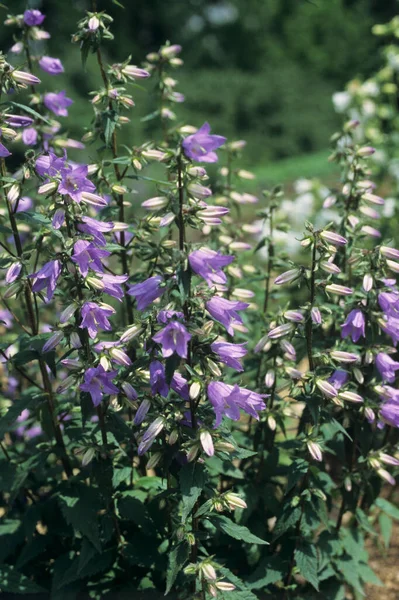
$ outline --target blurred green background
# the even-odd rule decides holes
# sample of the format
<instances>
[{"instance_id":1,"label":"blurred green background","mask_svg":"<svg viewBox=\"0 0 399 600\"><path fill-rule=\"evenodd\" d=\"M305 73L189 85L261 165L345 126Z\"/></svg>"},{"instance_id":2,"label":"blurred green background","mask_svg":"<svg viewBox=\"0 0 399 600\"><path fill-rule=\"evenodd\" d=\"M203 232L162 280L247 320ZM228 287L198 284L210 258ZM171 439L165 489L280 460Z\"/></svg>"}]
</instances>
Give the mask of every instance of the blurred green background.
<instances>
[{"instance_id":1,"label":"blurred green background","mask_svg":"<svg viewBox=\"0 0 399 600\"><path fill-rule=\"evenodd\" d=\"M269 165L288 157L301 157L298 163L311 168L324 163L328 139L341 119L333 111L331 94L359 73L367 77L380 63L378 40L371 33L372 24L387 21L395 15L399 3L395 0L119 0L126 8L121 8L112 0L97 0L98 10L105 10L114 17L112 30L116 38L106 44L106 59L111 62L121 61L131 54L133 64L140 64L148 52L155 50L167 40L183 45L184 67L174 73L179 82L178 90L186 95L186 103L175 106L180 119L198 127L207 119L215 132L231 138L248 140L245 163ZM85 71L81 66L79 47L70 42L76 23L90 6L89 0L2 0L9 10L2 8L2 14L23 12L27 7L40 9L47 15L44 26L53 36L45 45L45 54L63 59L65 74L57 77L43 76L43 81L47 88L66 89L69 96L75 100L68 122L70 137L79 136L91 117L91 109L87 101L88 93L101 85L95 58L90 55ZM139 120L152 110L151 79L143 84L145 91L132 89L137 106L131 113L132 123L125 132L123 142L130 144L140 144L154 123L143 123ZM1 26L2 49L7 52L12 43L12 28Z\"/></svg>"}]
</instances>

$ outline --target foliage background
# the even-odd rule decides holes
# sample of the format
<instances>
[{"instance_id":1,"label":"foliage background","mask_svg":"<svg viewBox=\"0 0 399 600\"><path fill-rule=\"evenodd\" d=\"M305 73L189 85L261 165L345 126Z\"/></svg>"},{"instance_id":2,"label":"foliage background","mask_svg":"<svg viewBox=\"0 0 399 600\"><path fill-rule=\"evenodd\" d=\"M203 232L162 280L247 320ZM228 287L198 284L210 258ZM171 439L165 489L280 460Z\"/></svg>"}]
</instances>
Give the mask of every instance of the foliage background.
<instances>
[{"instance_id":1,"label":"foliage background","mask_svg":"<svg viewBox=\"0 0 399 600\"><path fill-rule=\"evenodd\" d=\"M123 10L111 0L98 0L98 10L105 9L114 17L113 31L116 39L107 45L110 60L121 60L130 52L133 63L140 64L148 52L156 50L166 40L183 45L184 68L179 71L180 89L184 89L187 101L178 109L182 119L196 126L200 126L205 118L212 123L213 130L230 138L243 138L249 141L245 159L252 165L320 151L341 119L334 114L330 97L336 89L342 89L349 78L361 74L366 77L379 66L378 39L370 33L372 24L392 19L399 5L395 0L125 0ZM66 73L56 79L60 89L66 89L75 102L71 111L73 127L71 135L80 131L90 118L89 107L85 101L89 91L98 87L98 74L93 57L89 58L85 73L81 68L79 47L70 43L71 32L90 4L89 0L45 0L41 1L7 0L3 3L15 13L29 7L42 9L46 13L45 29L58 32L46 45L48 55L61 58ZM138 92L137 106L130 128L125 128L125 135L139 143L152 125L140 123L139 119L150 111L143 97L147 92ZM2 49L7 50L12 44L10 28L1 27Z\"/></svg>"}]
</instances>

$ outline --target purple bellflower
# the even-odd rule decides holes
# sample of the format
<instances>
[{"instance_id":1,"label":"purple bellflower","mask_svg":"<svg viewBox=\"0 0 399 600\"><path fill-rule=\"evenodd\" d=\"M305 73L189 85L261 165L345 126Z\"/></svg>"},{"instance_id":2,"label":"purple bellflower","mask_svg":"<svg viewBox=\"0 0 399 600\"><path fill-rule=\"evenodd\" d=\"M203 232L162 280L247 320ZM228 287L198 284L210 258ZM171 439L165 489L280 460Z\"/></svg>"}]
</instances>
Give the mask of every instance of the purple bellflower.
<instances>
[{"instance_id":1,"label":"purple bellflower","mask_svg":"<svg viewBox=\"0 0 399 600\"><path fill-rule=\"evenodd\" d=\"M389 400L382 405L380 412L380 416L383 421L394 427L399 428L399 401Z\"/></svg>"},{"instance_id":2,"label":"purple bellflower","mask_svg":"<svg viewBox=\"0 0 399 600\"><path fill-rule=\"evenodd\" d=\"M93 339L95 338L99 329L107 331L111 331L112 327L108 319L109 316L113 315L115 311L111 306L103 304L100 305L94 302L85 302L81 310L82 321L79 328L87 328L90 337Z\"/></svg>"},{"instance_id":3,"label":"purple bellflower","mask_svg":"<svg viewBox=\"0 0 399 600\"><path fill-rule=\"evenodd\" d=\"M216 341L211 344L211 348L214 353L218 355L220 361L230 367L240 372L244 370L239 359L246 355L247 351L245 347L246 343L239 344L235 344L222 341Z\"/></svg>"},{"instance_id":4,"label":"purple bellflower","mask_svg":"<svg viewBox=\"0 0 399 600\"><path fill-rule=\"evenodd\" d=\"M162 354L164 358L171 356L175 351L181 358L187 358L187 346L192 336L187 331L183 324L177 321L171 321L167 326L156 334L152 339L157 343L162 344Z\"/></svg>"},{"instance_id":5,"label":"purple bellflower","mask_svg":"<svg viewBox=\"0 0 399 600\"><path fill-rule=\"evenodd\" d=\"M266 407L261 395L236 385L229 385L218 381L209 383L208 388L208 397L214 409L216 415L216 419L214 427L217 428L220 424L224 415L233 420L237 421L240 417L240 408L259 421L258 411L264 410Z\"/></svg>"},{"instance_id":6,"label":"purple bellflower","mask_svg":"<svg viewBox=\"0 0 399 600\"><path fill-rule=\"evenodd\" d=\"M346 384L349 378L349 374L347 372L340 370L336 370L328 380L329 383L337 390L339 390L342 386Z\"/></svg>"},{"instance_id":7,"label":"purple bellflower","mask_svg":"<svg viewBox=\"0 0 399 600\"><path fill-rule=\"evenodd\" d=\"M173 319L180 319L184 320L184 314L181 312L173 310L160 310L157 316L157 322L160 324L166 324Z\"/></svg>"},{"instance_id":8,"label":"purple bellflower","mask_svg":"<svg viewBox=\"0 0 399 600\"><path fill-rule=\"evenodd\" d=\"M170 386L172 390L176 392L184 401L189 401L189 388L187 380L178 372L176 371L173 376Z\"/></svg>"},{"instance_id":9,"label":"purple bellflower","mask_svg":"<svg viewBox=\"0 0 399 600\"><path fill-rule=\"evenodd\" d=\"M189 256L189 262L192 269L196 274L204 278L210 288L211 287L216 284L224 284L227 280L226 275L222 272L221 268L230 264L234 260L234 256L224 256L220 253L207 248L202 248L193 252Z\"/></svg>"},{"instance_id":10,"label":"purple bellflower","mask_svg":"<svg viewBox=\"0 0 399 600\"><path fill-rule=\"evenodd\" d=\"M350 335L352 340L355 344L361 337L365 337L365 318L363 312L359 309L353 309L348 315L346 321L342 326L341 337L344 338Z\"/></svg>"},{"instance_id":11,"label":"purple bellflower","mask_svg":"<svg viewBox=\"0 0 399 600\"><path fill-rule=\"evenodd\" d=\"M93 405L97 407L101 402L104 394L119 394L119 389L112 383L112 379L117 375L117 371L106 371L101 364L97 368L90 368L86 371L85 376L84 383L79 386L81 390L90 393L92 399Z\"/></svg>"},{"instance_id":12,"label":"purple bellflower","mask_svg":"<svg viewBox=\"0 0 399 600\"><path fill-rule=\"evenodd\" d=\"M41 25L46 17L39 11L41 10L34 9L30 9L25 11L23 17L24 23L28 26L36 26Z\"/></svg>"},{"instance_id":13,"label":"purple bellflower","mask_svg":"<svg viewBox=\"0 0 399 600\"><path fill-rule=\"evenodd\" d=\"M399 317L399 294L396 290L391 292L381 292L378 297L378 301L381 308L387 317Z\"/></svg>"},{"instance_id":14,"label":"purple bellflower","mask_svg":"<svg viewBox=\"0 0 399 600\"><path fill-rule=\"evenodd\" d=\"M387 321L381 325L381 329L391 338L395 346L399 343L399 319L389 315Z\"/></svg>"},{"instance_id":15,"label":"purple bellflower","mask_svg":"<svg viewBox=\"0 0 399 600\"><path fill-rule=\"evenodd\" d=\"M124 293L121 284L126 282L128 278L128 275L113 275L108 273L99 275L101 279L101 288L103 292L121 301L123 297Z\"/></svg>"},{"instance_id":16,"label":"purple bellflower","mask_svg":"<svg viewBox=\"0 0 399 600\"><path fill-rule=\"evenodd\" d=\"M58 93L53 93L51 92L44 95L44 102L45 106L57 116L61 116L68 117L68 111L67 109L74 101L66 96L66 91L62 91Z\"/></svg>"},{"instance_id":17,"label":"purple bellflower","mask_svg":"<svg viewBox=\"0 0 399 600\"><path fill-rule=\"evenodd\" d=\"M250 305L244 302L227 300L227 299L215 296L206 303L206 307L211 316L225 327L227 331L230 335L234 335L233 324L242 324L242 320L236 311L245 309Z\"/></svg>"},{"instance_id":18,"label":"purple bellflower","mask_svg":"<svg viewBox=\"0 0 399 600\"><path fill-rule=\"evenodd\" d=\"M60 74L64 72L64 68L61 62L58 58L54 58L47 56L43 56L39 61L39 65L43 71L47 73L52 75L56 75Z\"/></svg>"},{"instance_id":19,"label":"purple bellflower","mask_svg":"<svg viewBox=\"0 0 399 600\"><path fill-rule=\"evenodd\" d=\"M50 150L49 154L44 154L38 157L35 164L35 167L38 174L43 177L53 177L59 175L62 169L66 168L67 164L67 157L65 149L63 157L58 157L54 152Z\"/></svg>"},{"instance_id":20,"label":"purple bellflower","mask_svg":"<svg viewBox=\"0 0 399 600\"><path fill-rule=\"evenodd\" d=\"M97 248L93 243L83 240L78 240L74 245L74 254L72 257L72 261L76 263L83 277L87 276L89 268L100 273L104 270L101 259L110 255L112 252Z\"/></svg>"},{"instance_id":21,"label":"purple bellflower","mask_svg":"<svg viewBox=\"0 0 399 600\"><path fill-rule=\"evenodd\" d=\"M0 141L0 156L1 158L5 158L11 155L11 153ZM0 130L0 138L1 136L1 128Z\"/></svg>"},{"instance_id":22,"label":"purple bellflower","mask_svg":"<svg viewBox=\"0 0 399 600\"><path fill-rule=\"evenodd\" d=\"M107 233L113 230L114 226L114 222L109 222L99 221L91 217L83 216L82 219L82 223L78 223L78 230L84 233L87 233L93 237L93 242L100 246L104 246L107 242L105 237L102 233Z\"/></svg>"},{"instance_id":23,"label":"purple bellflower","mask_svg":"<svg viewBox=\"0 0 399 600\"><path fill-rule=\"evenodd\" d=\"M210 126L208 123L204 123L204 125L195 133L186 137L182 144L185 155L190 159L198 162L213 163L218 161L217 155L214 151L226 142L226 138L222 136L210 134Z\"/></svg>"},{"instance_id":24,"label":"purple bellflower","mask_svg":"<svg viewBox=\"0 0 399 600\"><path fill-rule=\"evenodd\" d=\"M154 276L140 283L131 285L127 293L136 299L138 310L143 310L156 299L160 297L165 292L166 288L161 286L163 280L162 276Z\"/></svg>"},{"instance_id":25,"label":"purple bellflower","mask_svg":"<svg viewBox=\"0 0 399 600\"><path fill-rule=\"evenodd\" d=\"M169 388L166 382L165 368L163 364L159 361L154 361L150 363L149 371L150 369L150 379L151 391L152 395L160 394L162 396L166 398L169 392Z\"/></svg>"},{"instance_id":26,"label":"purple bellflower","mask_svg":"<svg viewBox=\"0 0 399 600\"><path fill-rule=\"evenodd\" d=\"M394 361L388 354L383 353L379 353L376 357L375 363L378 370L384 382L393 383L396 377L395 373L399 368L399 362Z\"/></svg>"},{"instance_id":27,"label":"purple bellflower","mask_svg":"<svg viewBox=\"0 0 399 600\"><path fill-rule=\"evenodd\" d=\"M39 292L45 288L46 288L45 302L49 302L53 296L56 287L57 281L61 273L61 264L59 260L55 260L47 263L37 272L29 276L33 279L32 292Z\"/></svg>"},{"instance_id":28,"label":"purple bellflower","mask_svg":"<svg viewBox=\"0 0 399 600\"><path fill-rule=\"evenodd\" d=\"M74 168L65 168L61 169L61 182L58 188L58 193L65 195L69 195L70 198L79 203L82 199L82 192L91 192L95 191L95 186L88 178L87 180L88 169L87 165L80 165Z\"/></svg>"}]
</instances>

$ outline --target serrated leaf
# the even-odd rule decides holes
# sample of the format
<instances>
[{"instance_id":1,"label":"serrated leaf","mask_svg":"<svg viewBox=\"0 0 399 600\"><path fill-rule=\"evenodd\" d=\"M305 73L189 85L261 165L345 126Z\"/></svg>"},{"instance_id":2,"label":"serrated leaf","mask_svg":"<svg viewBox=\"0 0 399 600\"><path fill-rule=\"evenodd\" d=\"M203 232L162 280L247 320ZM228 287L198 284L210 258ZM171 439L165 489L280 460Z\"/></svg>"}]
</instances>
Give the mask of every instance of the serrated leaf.
<instances>
[{"instance_id":1,"label":"serrated leaf","mask_svg":"<svg viewBox=\"0 0 399 600\"><path fill-rule=\"evenodd\" d=\"M25 222L31 224L45 225L50 226L51 222L49 218L44 215L40 213L27 211L20 211L15 214L16 220Z\"/></svg>"},{"instance_id":2,"label":"serrated leaf","mask_svg":"<svg viewBox=\"0 0 399 600\"><path fill-rule=\"evenodd\" d=\"M180 488L182 495L182 513L181 518L184 523L185 521L193 509L197 501L200 496L205 484L204 469L203 465L196 463L190 463L184 465L179 474Z\"/></svg>"},{"instance_id":3,"label":"serrated leaf","mask_svg":"<svg viewBox=\"0 0 399 600\"><path fill-rule=\"evenodd\" d=\"M372 526L366 514L361 508L357 508L355 514L358 522L362 529L363 529L368 533L372 535L377 535L375 530Z\"/></svg>"},{"instance_id":4,"label":"serrated leaf","mask_svg":"<svg viewBox=\"0 0 399 600\"><path fill-rule=\"evenodd\" d=\"M273 532L275 541L279 537L289 529L295 526L300 518L301 514L301 510L300 506L292 507L288 502L284 507L282 512L277 522Z\"/></svg>"},{"instance_id":5,"label":"serrated leaf","mask_svg":"<svg viewBox=\"0 0 399 600\"><path fill-rule=\"evenodd\" d=\"M184 541L179 544L170 552L167 573L166 589L165 594L166 596L172 588L177 577L180 572L181 572L189 557L190 549L188 542Z\"/></svg>"},{"instance_id":6,"label":"serrated leaf","mask_svg":"<svg viewBox=\"0 0 399 600\"><path fill-rule=\"evenodd\" d=\"M248 528L242 525L239 525L228 518L222 515L215 515L211 520L215 527L226 534L235 539L243 541L247 543L252 544L267 545L268 543L252 533Z\"/></svg>"},{"instance_id":7,"label":"serrated leaf","mask_svg":"<svg viewBox=\"0 0 399 600\"><path fill-rule=\"evenodd\" d=\"M301 575L318 591L319 587L319 580L317 575L318 571L318 560L316 550L313 545L304 545L296 550L295 551L295 561Z\"/></svg>"},{"instance_id":8,"label":"serrated leaf","mask_svg":"<svg viewBox=\"0 0 399 600\"><path fill-rule=\"evenodd\" d=\"M2 564L0 567L0 590L3 594L4 592L22 594L27 594L46 593L46 590L38 585L16 570L13 566Z\"/></svg>"},{"instance_id":9,"label":"serrated leaf","mask_svg":"<svg viewBox=\"0 0 399 600\"><path fill-rule=\"evenodd\" d=\"M255 570L246 581L247 584L250 589L263 589L268 586L284 579L288 570L288 564L286 561L282 560L280 556L272 556L263 558Z\"/></svg>"},{"instance_id":10,"label":"serrated leaf","mask_svg":"<svg viewBox=\"0 0 399 600\"><path fill-rule=\"evenodd\" d=\"M35 117L37 119L42 121L51 126L52 124L49 120L39 113L30 107L13 101L8 101L7 103L19 108L31 115Z\"/></svg>"}]
</instances>

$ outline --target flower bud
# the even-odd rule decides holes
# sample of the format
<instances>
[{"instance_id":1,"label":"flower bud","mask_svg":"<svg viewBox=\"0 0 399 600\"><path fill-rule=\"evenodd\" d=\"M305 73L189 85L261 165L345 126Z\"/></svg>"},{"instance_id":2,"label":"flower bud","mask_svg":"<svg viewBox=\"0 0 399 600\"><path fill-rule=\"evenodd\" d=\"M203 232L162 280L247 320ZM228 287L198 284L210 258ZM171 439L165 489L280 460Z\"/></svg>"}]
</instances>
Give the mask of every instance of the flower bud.
<instances>
[{"instance_id":1,"label":"flower bud","mask_svg":"<svg viewBox=\"0 0 399 600\"><path fill-rule=\"evenodd\" d=\"M61 342L64 337L64 333L61 331L57 331L49 338L43 346L42 351L43 355L44 354L52 350Z\"/></svg>"},{"instance_id":2,"label":"flower bud","mask_svg":"<svg viewBox=\"0 0 399 600\"><path fill-rule=\"evenodd\" d=\"M273 369L269 369L266 374L265 377L264 381L267 388L272 388L275 382L275 373Z\"/></svg>"},{"instance_id":3,"label":"flower bud","mask_svg":"<svg viewBox=\"0 0 399 600\"><path fill-rule=\"evenodd\" d=\"M361 403L364 401L362 397L358 394L350 391L343 391L345 392L340 392L338 395L339 398L350 402L357 403Z\"/></svg>"},{"instance_id":4,"label":"flower bud","mask_svg":"<svg viewBox=\"0 0 399 600\"><path fill-rule=\"evenodd\" d=\"M295 322L303 322L304 320L304 316L300 311L288 310L283 314L284 318L290 321Z\"/></svg>"},{"instance_id":5,"label":"flower bud","mask_svg":"<svg viewBox=\"0 0 399 600\"><path fill-rule=\"evenodd\" d=\"M16 281L16 282L7 287L6 291L3 293L3 297L6 299L12 298L14 296L22 289L22 285L20 281Z\"/></svg>"},{"instance_id":6,"label":"flower bud","mask_svg":"<svg viewBox=\"0 0 399 600\"><path fill-rule=\"evenodd\" d=\"M389 484L393 486L396 485L396 481L394 477L387 471L384 469L380 468L376 470L376 472L382 480L383 480L389 483Z\"/></svg>"},{"instance_id":7,"label":"flower bud","mask_svg":"<svg viewBox=\"0 0 399 600\"><path fill-rule=\"evenodd\" d=\"M269 332L268 337L272 339L277 339L286 335L287 335L292 332L293 328L293 326L289 323L287 323L274 328Z\"/></svg>"},{"instance_id":8,"label":"flower bud","mask_svg":"<svg viewBox=\"0 0 399 600\"><path fill-rule=\"evenodd\" d=\"M301 272L297 269L293 269L283 273L274 280L275 285L280 285L292 282L298 278Z\"/></svg>"},{"instance_id":9,"label":"flower bud","mask_svg":"<svg viewBox=\"0 0 399 600\"><path fill-rule=\"evenodd\" d=\"M347 243L347 239L337 233L326 230L320 233L320 237L324 240L331 244L340 246L342 245L346 245Z\"/></svg>"},{"instance_id":10,"label":"flower bud","mask_svg":"<svg viewBox=\"0 0 399 600\"><path fill-rule=\"evenodd\" d=\"M319 444L315 442L311 441L307 441L307 447L310 454L314 460L321 462L323 457L321 449Z\"/></svg>"},{"instance_id":11,"label":"flower bud","mask_svg":"<svg viewBox=\"0 0 399 600\"><path fill-rule=\"evenodd\" d=\"M236 494L232 492L227 492L223 497L223 498L228 505L231 510L233 510L236 508L246 509L247 508L247 504L241 497Z\"/></svg>"},{"instance_id":12,"label":"flower bud","mask_svg":"<svg viewBox=\"0 0 399 600\"><path fill-rule=\"evenodd\" d=\"M368 157L374 154L375 152L375 148L369 146L365 146L360 148L359 148L356 153L358 157Z\"/></svg>"},{"instance_id":13,"label":"flower bud","mask_svg":"<svg viewBox=\"0 0 399 600\"><path fill-rule=\"evenodd\" d=\"M372 204L380 205L381 206L385 204L385 203L384 199L374 194L370 193L367 192L362 195L362 200L363 200Z\"/></svg>"},{"instance_id":14,"label":"flower bud","mask_svg":"<svg viewBox=\"0 0 399 600\"><path fill-rule=\"evenodd\" d=\"M174 445L177 441L179 437L179 433L178 429L174 429L170 434L168 440L169 445Z\"/></svg>"},{"instance_id":15,"label":"flower bud","mask_svg":"<svg viewBox=\"0 0 399 600\"><path fill-rule=\"evenodd\" d=\"M371 275L369 274L365 274L363 278L363 282L362 286L364 291L367 293L372 290L373 284L373 279Z\"/></svg>"},{"instance_id":16,"label":"flower bud","mask_svg":"<svg viewBox=\"0 0 399 600\"><path fill-rule=\"evenodd\" d=\"M317 381L316 379L316 385L324 395L328 398L333 398L337 396L337 391L332 384L325 380L318 379Z\"/></svg>"},{"instance_id":17,"label":"flower bud","mask_svg":"<svg viewBox=\"0 0 399 600\"><path fill-rule=\"evenodd\" d=\"M235 589L235 585L234 585L231 583L226 582L222 581L219 581L215 583L215 587L219 590L229 592L227 591L232 591Z\"/></svg>"},{"instance_id":18,"label":"flower bud","mask_svg":"<svg viewBox=\"0 0 399 600\"><path fill-rule=\"evenodd\" d=\"M207 358L207 360L206 358L207 364L212 374L216 376L216 377L220 377L222 373L220 369L217 364L213 361L211 359Z\"/></svg>"},{"instance_id":19,"label":"flower bud","mask_svg":"<svg viewBox=\"0 0 399 600\"><path fill-rule=\"evenodd\" d=\"M205 453L209 456L213 456L214 454L214 446L212 437L209 431L205 430L204 430L200 432L200 439L201 445Z\"/></svg>"},{"instance_id":20,"label":"flower bud","mask_svg":"<svg viewBox=\"0 0 399 600\"><path fill-rule=\"evenodd\" d=\"M76 304L74 303L73 303L69 305L61 312L60 316L60 320L59 318L61 324L65 324L70 318L72 318L77 308Z\"/></svg>"},{"instance_id":21,"label":"flower bud","mask_svg":"<svg viewBox=\"0 0 399 600\"><path fill-rule=\"evenodd\" d=\"M20 193L20 188L18 184L15 183L11 185L12 186L8 189L7 196L7 200L12 204L14 204L19 197Z\"/></svg>"},{"instance_id":22,"label":"flower bud","mask_svg":"<svg viewBox=\"0 0 399 600\"><path fill-rule=\"evenodd\" d=\"M11 77L17 82L21 84L26 86L31 85L40 84L41 80L35 76L30 73L25 72L17 70L13 70L11 73Z\"/></svg>"},{"instance_id":23,"label":"flower bud","mask_svg":"<svg viewBox=\"0 0 399 600\"><path fill-rule=\"evenodd\" d=\"M58 184L55 182L50 182L42 185L38 188L38 193L41 194L48 194L52 193L58 188Z\"/></svg>"},{"instance_id":24,"label":"flower bud","mask_svg":"<svg viewBox=\"0 0 399 600\"><path fill-rule=\"evenodd\" d=\"M162 458L162 453L160 452L154 452L148 461L146 467L148 469L152 469L154 468L158 465Z\"/></svg>"},{"instance_id":25,"label":"flower bud","mask_svg":"<svg viewBox=\"0 0 399 600\"><path fill-rule=\"evenodd\" d=\"M333 294L346 296L347 295L351 295L354 291L350 288L336 284L330 284L325 287L327 292L329 292Z\"/></svg>"},{"instance_id":26,"label":"flower bud","mask_svg":"<svg viewBox=\"0 0 399 600\"><path fill-rule=\"evenodd\" d=\"M332 351L330 354L331 358L339 362L346 363L358 362L360 358L358 354L348 352L340 351Z\"/></svg>"},{"instance_id":27,"label":"flower bud","mask_svg":"<svg viewBox=\"0 0 399 600\"><path fill-rule=\"evenodd\" d=\"M95 15L91 17L88 22L88 28L91 32L95 32L99 27L100 25L100 21L97 16L95 16Z\"/></svg>"},{"instance_id":28,"label":"flower bud","mask_svg":"<svg viewBox=\"0 0 399 600\"><path fill-rule=\"evenodd\" d=\"M143 328L138 325L134 325L130 327L121 335L120 342L123 344L130 341L138 336L143 332Z\"/></svg>"},{"instance_id":29,"label":"flower bud","mask_svg":"<svg viewBox=\"0 0 399 600\"><path fill-rule=\"evenodd\" d=\"M211 563L207 562L205 562L200 565L200 570L206 579L211 580L215 580L217 579L217 575L215 570Z\"/></svg>"},{"instance_id":30,"label":"flower bud","mask_svg":"<svg viewBox=\"0 0 399 600\"><path fill-rule=\"evenodd\" d=\"M193 382L190 387L189 390L189 396L191 400L195 400L198 398L201 391L201 386L199 382Z\"/></svg>"},{"instance_id":31,"label":"flower bud","mask_svg":"<svg viewBox=\"0 0 399 600\"><path fill-rule=\"evenodd\" d=\"M320 311L317 307L313 307L311 310L311 319L314 324L318 324L318 325L322 323L322 319Z\"/></svg>"},{"instance_id":32,"label":"flower bud","mask_svg":"<svg viewBox=\"0 0 399 600\"><path fill-rule=\"evenodd\" d=\"M133 401L137 399L138 395L136 391L133 387L129 382L122 382L121 387L126 396L128 400Z\"/></svg>"},{"instance_id":33,"label":"flower bud","mask_svg":"<svg viewBox=\"0 0 399 600\"><path fill-rule=\"evenodd\" d=\"M57 393L62 394L63 393L73 385L75 381L75 378L72 374L71 376L69 376L65 379L61 383L56 390Z\"/></svg>"},{"instance_id":34,"label":"flower bud","mask_svg":"<svg viewBox=\"0 0 399 600\"><path fill-rule=\"evenodd\" d=\"M140 205L147 210L151 210L155 211L159 210L163 208L167 205L169 201L167 197L163 196L159 196L161 197L157 197L151 198L145 201Z\"/></svg>"},{"instance_id":35,"label":"flower bud","mask_svg":"<svg viewBox=\"0 0 399 600\"><path fill-rule=\"evenodd\" d=\"M78 333L74 332L71 335L70 340L71 344L74 349L78 349L82 347L81 341L79 336Z\"/></svg>"},{"instance_id":36,"label":"flower bud","mask_svg":"<svg viewBox=\"0 0 399 600\"><path fill-rule=\"evenodd\" d=\"M341 269L335 264L331 262L327 261L323 261L320 263L320 267L326 272L332 274L337 274L341 273Z\"/></svg>"},{"instance_id":37,"label":"flower bud","mask_svg":"<svg viewBox=\"0 0 399 600\"><path fill-rule=\"evenodd\" d=\"M275 418L271 415L270 414L267 418L267 424L269 428L271 431L275 431L277 426L277 424Z\"/></svg>"}]
</instances>

